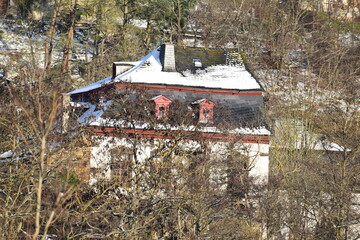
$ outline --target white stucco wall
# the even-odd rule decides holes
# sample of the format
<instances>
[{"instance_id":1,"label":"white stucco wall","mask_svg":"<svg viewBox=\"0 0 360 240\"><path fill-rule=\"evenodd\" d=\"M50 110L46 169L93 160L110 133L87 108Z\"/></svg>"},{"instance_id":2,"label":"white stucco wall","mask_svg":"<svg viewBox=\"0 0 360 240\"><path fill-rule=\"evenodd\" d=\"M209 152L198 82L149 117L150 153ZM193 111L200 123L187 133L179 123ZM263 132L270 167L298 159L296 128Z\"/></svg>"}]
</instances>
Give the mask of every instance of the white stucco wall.
<instances>
[{"instance_id":1,"label":"white stucco wall","mask_svg":"<svg viewBox=\"0 0 360 240\"><path fill-rule=\"evenodd\" d=\"M147 140L135 144L132 139L108 137L97 137L96 141L98 144L92 148L90 162L90 168L97 169L102 173L101 176L106 179L110 179L111 174L110 167L112 157L111 156L111 150L120 146L131 149L135 146L137 159L140 163L151 157L151 152L159 146L159 144L165 144L172 140ZM257 183L267 183L268 179L269 165L269 144L255 144L251 143L243 144L239 143L231 145L232 151L236 151L244 155L249 156L249 176L254 177ZM225 159L229 150L229 143L218 142L214 143L212 142L207 144L211 152L209 155L213 160L219 159ZM190 152L200 148L200 143L195 141L184 141L178 146L182 149ZM90 175L90 185L96 182L99 176ZM177 159L175 155L173 159Z\"/></svg>"}]
</instances>

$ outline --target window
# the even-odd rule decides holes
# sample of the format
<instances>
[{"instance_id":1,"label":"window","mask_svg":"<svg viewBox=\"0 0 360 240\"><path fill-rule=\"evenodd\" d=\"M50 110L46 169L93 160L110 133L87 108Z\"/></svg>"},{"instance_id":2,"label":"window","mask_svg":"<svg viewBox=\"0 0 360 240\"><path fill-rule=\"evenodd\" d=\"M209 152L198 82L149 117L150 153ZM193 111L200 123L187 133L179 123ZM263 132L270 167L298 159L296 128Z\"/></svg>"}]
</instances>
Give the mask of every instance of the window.
<instances>
[{"instance_id":1,"label":"window","mask_svg":"<svg viewBox=\"0 0 360 240\"><path fill-rule=\"evenodd\" d=\"M163 119L166 117L167 117L169 110L169 106L172 101L168 98L162 95L160 95L151 99L155 104L155 115L157 119Z\"/></svg>"},{"instance_id":2,"label":"window","mask_svg":"<svg viewBox=\"0 0 360 240\"><path fill-rule=\"evenodd\" d=\"M158 113L157 115L158 119L161 119L165 117L167 113L167 110L165 106L164 105L160 105L159 107L158 105L158 109L157 113Z\"/></svg>"},{"instance_id":3,"label":"window","mask_svg":"<svg viewBox=\"0 0 360 240\"><path fill-rule=\"evenodd\" d=\"M248 176L249 172L249 157L240 153L236 152L234 152L227 157L227 189L229 193L243 197L249 190L249 186L250 180Z\"/></svg>"},{"instance_id":4,"label":"window","mask_svg":"<svg viewBox=\"0 0 360 240\"><path fill-rule=\"evenodd\" d=\"M112 159L111 168L111 177L113 180L121 182L124 186L130 186L130 182L132 177L133 155L132 150L124 147L118 147L111 150Z\"/></svg>"},{"instance_id":5,"label":"window","mask_svg":"<svg viewBox=\"0 0 360 240\"><path fill-rule=\"evenodd\" d=\"M118 163L113 163L112 168L112 174L113 174L112 178L114 179L118 179L118 180L126 185L130 183L132 172L131 167L131 163L132 162L124 160L126 161L116 162Z\"/></svg>"},{"instance_id":6,"label":"window","mask_svg":"<svg viewBox=\"0 0 360 240\"><path fill-rule=\"evenodd\" d=\"M209 187L210 172L209 169L210 168L209 161L210 160L207 154L205 149L201 150L201 149L198 150L190 153L188 157L189 159L189 166L187 170L188 174L187 185L194 190L205 189Z\"/></svg>"},{"instance_id":7,"label":"window","mask_svg":"<svg viewBox=\"0 0 360 240\"><path fill-rule=\"evenodd\" d=\"M213 116L211 116L212 112L211 110L207 108L203 108L202 110L202 114L201 121L206 123L208 122L212 122Z\"/></svg>"},{"instance_id":8,"label":"window","mask_svg":"<svg viewBox=\"0 0 360 240\"><path fill-rule=\"evenodd\" d=\"M211 101L207 99L201 99L191 104L197 108L198 110L198 114L199 122L202 123L212 123L214 122L213 111L215 104Z\"/></svg>"}]
</instances>

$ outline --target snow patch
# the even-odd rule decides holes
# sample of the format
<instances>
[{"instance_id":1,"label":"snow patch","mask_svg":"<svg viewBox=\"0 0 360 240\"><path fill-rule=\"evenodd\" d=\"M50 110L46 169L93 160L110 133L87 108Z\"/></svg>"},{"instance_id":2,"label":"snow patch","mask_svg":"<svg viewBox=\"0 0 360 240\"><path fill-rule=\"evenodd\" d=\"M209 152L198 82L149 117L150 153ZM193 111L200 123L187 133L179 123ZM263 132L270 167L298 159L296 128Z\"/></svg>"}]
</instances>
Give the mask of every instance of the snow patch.
<instances>
[{"instance_id":1,"label":"snow patch","mask_svg":"<svg viewBox=\"0 0 360 240\"><path fill-rule=\"evenodd\" d=\"M178 131L176 130L196 132L195 131L210 133L224 133L224 130L216 127L202 127L190 125L191 126L174 126L161 124L157 124L155 127L147 123L136 121L130 123L129 121L121 120L106 119L102 118L95 113L92 118L87 118L91 122L87 122L90 126L99 127L103 127L124 128L147 129L154 129L159 131L163 130L172 131ZM259 136L259 135L266 136L270 136L271 132L264 126L257 128L236 128L231 130L225 131L230 134L254 135Z\"/></svg>"},{"instance_id":2,"label":"snow patch","mask_svg":"<svg viewBox=\"0 0 360 240\"><path fill-rule=\"evenodd\" d=\"M0 158L8 158L12 157L14 153L12 152L14 151L10 150L6 152L5 152L1 154L0 153Z\"/></svg>"}]
</instances>

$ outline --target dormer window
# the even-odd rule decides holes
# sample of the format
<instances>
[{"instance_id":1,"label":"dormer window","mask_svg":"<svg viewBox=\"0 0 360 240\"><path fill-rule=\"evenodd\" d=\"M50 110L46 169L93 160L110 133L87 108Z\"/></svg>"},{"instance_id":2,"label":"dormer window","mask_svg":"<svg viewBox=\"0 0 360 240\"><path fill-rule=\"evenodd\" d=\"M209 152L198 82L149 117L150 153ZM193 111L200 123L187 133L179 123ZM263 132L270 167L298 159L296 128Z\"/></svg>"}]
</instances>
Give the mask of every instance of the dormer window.
<instances>
[{"instance_id":1,"label":"dormer window","mask_svg":"<svg viewBox=\"0 0 360 240\"><path fill-rule=\"evenodd\" d=\"M160 95L151 99L155 104L155 115L157 119L162 119L166 117L167 117L169 110L169 106L172 101L168 98L162 95Z\"/></svg>"},{"instance_id":2,"label":"dormer window","mask_svg":"<svg viewBox=\"0 0 360 240\"><path fill-rule=\"evenodd\" d=\"M113 62L113 75L112 77L114 78L125 72L129 70L135 66L133 63L127 62Z\"/></svg>"},{"instance_id":3,"label":"dormer window","mask_svg":"<svg viewBox=\"0 0 360 240\"><path fill-rule=\"evenodd\" d=\"M215 104L211 101L207 99L200 99L200 100L193 102L192 105L197 106L198 111L199 121L201 123L212 123L214 122L213 111Z\"/></svg>"}]
</instances>

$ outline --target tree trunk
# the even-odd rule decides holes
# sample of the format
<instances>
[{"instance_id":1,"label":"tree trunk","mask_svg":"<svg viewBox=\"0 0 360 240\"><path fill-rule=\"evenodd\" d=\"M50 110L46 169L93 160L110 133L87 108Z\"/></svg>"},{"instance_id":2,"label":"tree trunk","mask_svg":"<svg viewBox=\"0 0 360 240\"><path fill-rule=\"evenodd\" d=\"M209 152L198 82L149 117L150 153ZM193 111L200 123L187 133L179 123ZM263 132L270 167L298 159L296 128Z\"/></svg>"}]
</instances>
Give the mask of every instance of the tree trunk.
<instances>
[{"instance_id":1,"label":"tree trunk","mask_svg":"<svg viewBox=\"0 0 360 240\"><path fill-rule=\"evenodd\" d=\"M52 53L54 41L54 37L56 32L57 26L57 22L60 12L60 5L62 1L62 0L58 1L60 2L55 3L52 20L49 31L47 44L45 44L45 54L44 69L44 73L48 72L50 70L52 61Z\"/></svg>"},{"instance_id":2,"label":"tree trunk","mask_svg":"<svg viewBox=\"0 0 360 240\"><path fill-rule=\"evenodd\" d=\"M181 2L182 1L178 0L178 9L177 24L177 42L178 44L182 43L182 35L181 20Z\"/></svg>"},{"instance_id":3,"label":"tree trunk","mask_svg":"<svg viewBox=\"0 0 360 240\"><path fill-rule=\"evenodd\" d=\"M63 52L63 58L61 72L63 75L63 76L68 74L70 69L69 62L72 52L72 45L74 30L75 21L75 17L77 9L77 0L75 0L73 8L69 17L70 19L70 25L69 30L67 36L67 38Z\"/></svg>"}]
</instances>

